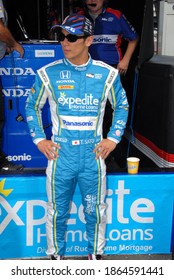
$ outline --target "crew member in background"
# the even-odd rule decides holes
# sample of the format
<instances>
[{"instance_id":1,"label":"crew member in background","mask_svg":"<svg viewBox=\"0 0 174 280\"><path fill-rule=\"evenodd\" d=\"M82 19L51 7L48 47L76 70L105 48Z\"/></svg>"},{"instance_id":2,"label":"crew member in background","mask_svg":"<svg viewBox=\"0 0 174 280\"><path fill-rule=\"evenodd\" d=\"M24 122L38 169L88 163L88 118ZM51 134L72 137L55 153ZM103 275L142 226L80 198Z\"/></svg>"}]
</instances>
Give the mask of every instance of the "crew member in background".
<instances>
[{"instance_id":1,"label":"crew member in background","mask_svg":"<svg viewBox=\"0 0 174 280\"><path fill-rule=\"evenodd\" d=\"M107 7L108 0L83 0L84 4L84 10L78 12L84 15L94 22L94 39L92 44L89 49L89 54L90 52L92 58L103 61L108 64L116 68L119 72L121 76L121 80L124 88L123 78L126 83L126 75L129 65L130 61L135 50L138 42L138 35L136 31L123 14L119 10L115 10ZM112 110L111 106L109 102L107 102L104 119L103 126L103 137L106 138L112 122ZM109 165L114 165L114 151L106 160L107 169L109 170L112 167ZM122 48L122 44L123 40L127 40L127 46L123 54Z\"/></svg>"},{"instance_id":2,"label":"crew member in background","mask_svg":"<svg viewBox=\"0 0 174 280\"><path fill-rule=\"evenodd\" d=\"M19 52L21 58L24 54L24 50L22 46L15 40L7 26L7 19L8 19L6 11L2 0L0 0L0 59L4 59L2 58L4 57L6 52L9 53L15 50L15 51ZM1 79L0 81L0 172L7 173L15 173L19 171L23 170L23 165L15 165L12 161L8 161L7 157L2 150L3 140L3 135L4 115L4 103L2 90Z\"/></svg>"},{"instance_id":3,"label":"crew member in background","mask_svg":"<svg viewBox=\"0 0 174 280\"><path fill-rule=\"evenodd\" d=\"M73 14L66 18L60 27L60 32L58 38L62 46L65 58L49 64L37 71L36 80L27 100L26 109L27 120L33 141L41 152L48 158L48 166L46 171L47 177L47 193L48 197L47 210L47 253L54 260L58 260L62 259L65 252L65 239L66 225L70 204L77 182L81 192L85 218L86 222L86 231L88 242L88 260L101 260L105 244L106 212L105 193L106 195L106 173L105 158L113 151L123 135L126 124L128 113L128 104L126 94L120 81L120 75L118 75L118 70L101 61L92 60L88 52L88 48L92 44L93 38L93 26L91 21L82 15ZM53 125L52 130L52 140L47 140L43 130L41 119L41 111L47 99L49 101ZM105 140L102 136L102 129L103 117L107 98L109 98L114 112L112 126Z\"/></svg>"}]
</instances>

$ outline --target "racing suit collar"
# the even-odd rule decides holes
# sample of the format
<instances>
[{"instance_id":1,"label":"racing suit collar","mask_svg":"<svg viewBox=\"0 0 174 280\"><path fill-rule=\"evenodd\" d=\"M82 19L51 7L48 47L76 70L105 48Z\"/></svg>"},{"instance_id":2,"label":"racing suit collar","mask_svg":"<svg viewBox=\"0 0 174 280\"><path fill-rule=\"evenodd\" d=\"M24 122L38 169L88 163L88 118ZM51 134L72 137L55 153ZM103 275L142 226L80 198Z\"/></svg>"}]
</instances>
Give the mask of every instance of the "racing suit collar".
<instances>
[{"instance_id":1,"label":"racing suit collar","mask_svg":"<svg viewBox=\"0 0 174 280\"><path fill-rule=\"evenodd\" d=\"M64 58L64 62L66 65L74 70L79 71L86 71L86 70L92 63L92 59L89 53L89 58L87 62L88 63L86 63L82 65L75 65L71 63L68 59Z\"/></svg>"}]
</instances>

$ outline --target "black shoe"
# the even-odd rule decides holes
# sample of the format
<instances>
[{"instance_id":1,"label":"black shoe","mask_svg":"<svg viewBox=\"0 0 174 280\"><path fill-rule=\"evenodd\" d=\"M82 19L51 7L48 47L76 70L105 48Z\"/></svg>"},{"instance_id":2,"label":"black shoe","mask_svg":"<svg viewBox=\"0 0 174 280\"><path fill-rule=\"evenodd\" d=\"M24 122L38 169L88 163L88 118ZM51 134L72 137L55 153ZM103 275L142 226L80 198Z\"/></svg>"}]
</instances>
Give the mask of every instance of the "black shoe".
<instances>
[{"instance_id":1,"label":"black shoe","mask_svg":"<svg viewBox=\"0 0 174 280\"><path fill-rule=\"evenodd\" d=\"M52 260L63 260L65 258L61 255L51 255L50 258Z\"/></svg>"},{"instance_id":2,"label":"black shoe","mask_svg":"<svg viewBox=\"0 0 174 280\"><path fill-rule=\"evenodd\" d=\"M102 255L98 255L97 253L97 255L91 254L88 255L88 260L103 260L103 259Z\"/></svg>"},{"instance_id":3,"label":"black shoe","mask_svg":"<svg viewBox=\"0 0 174 280\"><path fill-rule=\"evenodd\" d=\"M0 172L7 173L17 173L23 170L24 168L24 166L20 164L21 165L17 165L12 162L8 161L7 158L4 158L4 159L0 166Z\"/></svg>"}]
</instances>

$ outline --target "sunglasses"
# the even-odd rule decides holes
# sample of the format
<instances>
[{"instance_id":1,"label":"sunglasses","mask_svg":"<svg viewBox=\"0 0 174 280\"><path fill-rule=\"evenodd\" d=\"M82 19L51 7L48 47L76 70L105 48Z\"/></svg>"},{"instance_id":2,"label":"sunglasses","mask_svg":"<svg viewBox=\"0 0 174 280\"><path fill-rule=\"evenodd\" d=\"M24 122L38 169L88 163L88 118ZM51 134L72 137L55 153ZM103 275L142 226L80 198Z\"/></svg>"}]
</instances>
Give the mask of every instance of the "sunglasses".
<instances>
[{"instance_id":1,"label":"sunglasses","mask_svg":"<svg viewBox=\"0 0 174 280\"><path fill-rule=\"evenodd\" d=\"M63 40L64 42L65 38L70 42L75 42L79 39L85 38L89 36L85 35L87 36L79 36L71 34L66 35L66 36L62 33L58 33L58 41L62 42Z\"/></svg>"}]
</instances>

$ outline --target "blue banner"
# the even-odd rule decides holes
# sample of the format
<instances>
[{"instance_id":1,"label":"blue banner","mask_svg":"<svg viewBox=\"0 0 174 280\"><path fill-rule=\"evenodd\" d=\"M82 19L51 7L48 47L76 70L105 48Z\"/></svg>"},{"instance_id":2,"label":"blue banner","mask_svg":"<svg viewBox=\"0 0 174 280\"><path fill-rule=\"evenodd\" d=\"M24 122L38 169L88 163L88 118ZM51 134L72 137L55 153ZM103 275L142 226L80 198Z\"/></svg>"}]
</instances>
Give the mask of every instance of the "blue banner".
<instances>
[{"instance_id":1,"label":"blue banner","mask_svg":"<svg viewBox=\"0 0 174 280\"><path fill-rule=\"evenodd\" d=\"M106 200L107 204L107 224L105 254L169 254L171 250L171 246L173 215L174 185L174 174L153 174L142 175L107 175L108 187ZM28 258L36 257L40 258L46 256L46 232L45 228L46 214L46 203L47 199L46 195L45 176L19 176L15 177L0 178L0 259L15 258ZM84 218L80 192L77 185L75 194L72 203L66 237L67 242L66 255L72 256L81 255L87 255L87 241L85 229L85 222Z\"/></svg>"}]
</instances>

